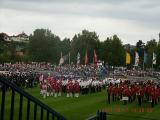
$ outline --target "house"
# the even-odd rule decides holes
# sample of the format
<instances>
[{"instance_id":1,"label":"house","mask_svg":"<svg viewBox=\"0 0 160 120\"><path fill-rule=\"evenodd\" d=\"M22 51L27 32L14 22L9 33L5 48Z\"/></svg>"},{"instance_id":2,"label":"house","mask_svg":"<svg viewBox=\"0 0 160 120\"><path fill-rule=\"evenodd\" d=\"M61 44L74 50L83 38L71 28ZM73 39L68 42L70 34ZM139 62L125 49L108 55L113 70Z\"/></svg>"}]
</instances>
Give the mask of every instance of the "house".
<instances>
[{"instance_id":1,"label":"house","mask_svg":"<svg viewBox=\"0 0 160 120\"><path fill-rule=\"evenodd\" d=\"M29 36L23 32L15 36L13 35L14 36L10 36L10 39L15 42L19 42L28 43L29 41Z\"/></svg>"},{"instance_id":2,"label":"house","mask_svg":"<svg viewBox=\"0 0 160 120\"><path fill-rule=\"evenodd\" d=\"M14 51L17 56L23 56L25 54L26 50L26 46L29 42L29 36L25 33L23 32L17 35L9 36L8 34L4 33L0 33L0 42L4 42L2 43L5 44L7 47L8 45L8 49L10 46L14 47Z\"/></svg>"}]
</instances>

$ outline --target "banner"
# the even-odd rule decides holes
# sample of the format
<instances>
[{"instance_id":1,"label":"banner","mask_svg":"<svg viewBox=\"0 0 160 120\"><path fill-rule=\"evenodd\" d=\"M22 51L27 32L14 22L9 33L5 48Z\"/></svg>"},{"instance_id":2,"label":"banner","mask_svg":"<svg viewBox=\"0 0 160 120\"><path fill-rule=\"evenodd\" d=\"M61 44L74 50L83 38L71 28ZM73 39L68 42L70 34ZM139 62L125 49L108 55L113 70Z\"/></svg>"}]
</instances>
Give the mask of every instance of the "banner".
<instances>
[{"instance_id":1,"label":"banner","mask_svg":"<svg viewBox=\"0 0 160 120\"><path fill-rule=\"evenodd\" d=\"M131 57L130 53L127 52L126 55L126 65L129 65L131 62Z\"/></svg>"},{"instance_id":2,"label":"banner","mask_svg":"<svg viewBox=\"0 0 160 120\"><path fill-rule=\"evenodd\" d=\"M148 59L148 55L144 50L144 63L146 64Z\"/></svg>"},{"instance_id":3,"label":"banner","mask_svg":"<svg viewBox=\"0 0 160 120\"><path fill-rule=\"evenodd\" d=\"M88 59L88 52L86 50L85 59L85 65L87 65L89 60Z\"/></svg>"},{"instance_id":4,"label":"banner","mask_svg":"<svg viewBox=\"0 0 160 120\"><path fill-rule=\"evenodd\" d=\"M97 64L97 55L95 49L94 51L94 57L93 59L94 61L93 60L94 64Z\"/></svg>"},{"instance_id":5,"label":"banner","mask_svg":"<svg viewBox=\"0 0 160 120\"><path fill-rule=\"evenodd\" d=\"M70 52L66 55L62 56L62 52L61 55L61 57L59 61L59 65L63 65L65 61L69 58L69 63L70 61Z\"/></svg>"},{"instance_id":6,"label":"banner","mask_svg":"<svg viewBox=\"0 0 160 120\"><path fill-rule=\"evenodd\" d=\"M77 64L80 64L80 53L78 51L77 58Z\"/></svg>"},{"instance_id":7,"label":"banner","mask_svg":"<svg viewBox=\"0 0 160 120\"><path fill-rule=\"evenodd\" d=\"M156 64L156 55L153 51L153 64Z\"/></svg>"},{"instance_id":8,"label":"banner","mask_svg":"<svg viewBox=\"0 0 160 120\"><path fill-rule=\"evenodd\" d=\"M138 66L139 62L139 56L138 52L135 52L135 66Z\"/></svg>"}]
</instances>

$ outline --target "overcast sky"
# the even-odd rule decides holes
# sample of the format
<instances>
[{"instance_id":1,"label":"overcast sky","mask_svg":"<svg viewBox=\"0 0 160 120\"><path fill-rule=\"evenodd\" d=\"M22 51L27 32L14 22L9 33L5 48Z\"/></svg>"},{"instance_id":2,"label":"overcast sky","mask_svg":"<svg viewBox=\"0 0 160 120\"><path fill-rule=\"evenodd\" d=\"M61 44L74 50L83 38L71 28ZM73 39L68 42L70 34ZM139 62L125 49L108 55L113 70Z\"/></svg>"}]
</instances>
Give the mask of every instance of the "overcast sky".
<instances>
[{"instance_id":1,"label":"overcast sky","mask_svg":"<svg viewBox=\"0 0 160 120\"><path fill-rule=\"evenodd\" d=\"M90 31L96 31L102 41L111 36L117 34L125 45L126 43L135 44L138 40L142 40L145 42L154 38L158 40L158 34L160 31L160 0L0 0L0 32L4 32L10 34L8 35L18 34L23 31L29 35L37 28L48 28L62 39L65 37L73 38L74 34L81 32L84 28Z\"/></svg>"}]
</instances>

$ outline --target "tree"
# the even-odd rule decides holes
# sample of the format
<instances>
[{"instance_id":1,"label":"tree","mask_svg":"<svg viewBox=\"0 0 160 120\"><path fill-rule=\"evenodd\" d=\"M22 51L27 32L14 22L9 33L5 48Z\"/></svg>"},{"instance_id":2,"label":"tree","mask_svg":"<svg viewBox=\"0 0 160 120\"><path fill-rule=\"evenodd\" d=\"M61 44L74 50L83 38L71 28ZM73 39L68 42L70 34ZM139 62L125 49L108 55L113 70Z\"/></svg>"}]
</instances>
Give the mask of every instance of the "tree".
<instances>
[{"instance_id":1,"label":"tree","mask_svg":"<svg viewBox=\"0 0 160 120\"><path fill-rule=\"evenodd\" d=\"M43 61L55 63L58 63L60 54L60 38L52 33L50 30L46 29L36 29L33 34L34 35L30 35L29 52L29 54L32 60L35 61Z\"/></svg>"},{"instance_id":2,"label":"tree","mask_svg":"<svg viewBox=\"0 0 160 120\"><path fill-rule=\"evenodd\" d=\"M64 55L68 54L70 52L71 46L71 42L69 38L65 38L63 39L65 40L61 41L60 46L61 51L63 54Z\"/></svg>"},{"instance_id":3,"label":"tree","mask_svg":"<svg viewBox=\"0 0 160 120\"><path fill-rule=\"evenodd\" d=\"M146 49L148 54L148 60L147 67L152 67L152 66L153 52L157 53L157 43L155 39L148 41L146 45Z\"/></svg>"},{"instance_id":4,"label":"tree","mask_svg":"<svg viewBox=\"0 0 160 120\"><path fill-rule=\"evenodd\" d=\"M89 56L89 62L92 63L93 61L93 55L94 49L96 49L98 44L97 43L99 42L99 38L96 33L97 32L90 32L87 30L82 30L82 33L76 34L73 38L71 42L71 59L75 64L76 60L76 57L78 52L80 53L81 57L80 56L81 62L82 63L84 63L84 58L86 51L88 52Z\"/></svg>"},{"instance_id":5,"label":"tree","mask_svg":"<svg viewBox=\"0 0 160 120\"><path fill-rule=\"evenodd\" d=\"M125 64L125 50L120 39L119 39L117 35L115 35L111 38L107 38L104 42L104 48L105 58L105 62L106 62L110 65L117 66L121 66Z\"/></svg>"},{"instance_id":6,"label":"tree","mask_svg":"<svg viewBox=\"0 0 160 120\"><path fill-rule=\"evenodd\" d=\"M135 51L138 52L139 56L139 66L143 67L141 66L143 66L144 56L144 52L146 48L145 47L145 43L141 40L139 40L136 44L136 46ZM135 61L135 52L134 54L134 63Z\"/></svg>"}]
</instances>

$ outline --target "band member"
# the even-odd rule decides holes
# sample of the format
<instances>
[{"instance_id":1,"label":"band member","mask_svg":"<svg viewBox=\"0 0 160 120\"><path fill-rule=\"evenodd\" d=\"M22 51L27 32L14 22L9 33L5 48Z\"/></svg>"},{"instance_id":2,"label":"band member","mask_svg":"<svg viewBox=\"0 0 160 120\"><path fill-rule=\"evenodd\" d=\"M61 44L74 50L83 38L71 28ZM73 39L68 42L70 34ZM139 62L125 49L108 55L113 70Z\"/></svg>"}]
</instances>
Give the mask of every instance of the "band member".
<instances>
[{"instance_id":1,"label":"band member","mask_svg":"<svg viewBox=\"0 0 160 120\"><path fill-rule=\"evenodd\" d=\"M80 91L80 86L78 82L76 81L74 85L74 97L77 97L78 99Z\"/></svg>"},{"instance_id":2,"label":"band member","mask_svg":"<svg viewBox=\"0 0 160 120\"><path fill-rule=\"evenodd\" d=\"M110 101L111 97L112 91L113 86L111 82L107 90L108 94L108 101L109 105L110 103L111 99Z\"/></svg>"}]
</instances>

